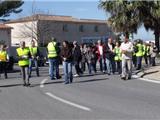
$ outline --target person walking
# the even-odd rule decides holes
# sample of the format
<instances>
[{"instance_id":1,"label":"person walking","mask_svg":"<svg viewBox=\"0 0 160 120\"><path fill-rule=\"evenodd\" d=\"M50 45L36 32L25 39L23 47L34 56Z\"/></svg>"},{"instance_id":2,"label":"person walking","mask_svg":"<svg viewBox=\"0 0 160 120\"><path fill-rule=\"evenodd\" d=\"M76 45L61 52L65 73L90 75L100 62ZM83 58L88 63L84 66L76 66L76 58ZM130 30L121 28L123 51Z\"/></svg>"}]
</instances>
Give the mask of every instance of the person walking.
<instances>
[{"instance_id":1,"label":"person walking","mask_svg":"<svg viewBox=\"0 0 160 120\"><path fill-rule=\"evenodd\" d=\"M20 42L20 47L16 49L19 61L18 62L19 65L21 69L22 77L24 83L23 86L30 86L29 73L29 60L31 57L31 53L30 55L29 47L28 49L25 45L25 42L23 41Z\"/></svg>"},{"instance_id":2,"label":"person walking","mask_svg":"<svg viewBox=\"0 0 160 120\"><path fill-rule=\"evenodd\" d=\"M127 79L131 79L132 73L132 57L133 49L133 45L129 40L127 36L126 36L123 43L121 44L120 49L122 53L122 72L121 79L126 80Z\"/></svg>"},{"instance_id":3,"label":"person walking","mask_svg":"<svg viewBox=\"0 0 160 120\"><path fill-rule=\"evenodd\" d=\"M150 49L151 59L151 64L152 66L156 66L156 62L155 59L157 55L158 51L157 47L156 47L154 42L152 42L151 45Z\"/></svg>"},{"instance_id":4,"label":"person walking","mask_svg":"<svg viewBox=\"0 0 160 120\"><path fill-rule=\"evenodd\" d=\"M6 80L8 78L7 73L7 69L6 65L7 67L7 62L9 59L6 48L6 45L1 45L0 48L0 74L3 73L4 73L4 76Z\"/></svg>"},{"instance_id":5,"label":"person walking","mask_svg":"<svg viewBox=\"0 0 160 120\"><path fill-rule=\"evenodd\" d=\"M73 59L75 67L76 73L74 76L77 77L81 75L82 74L83 74L82 70L81 70L79 65L82 59L80 47L77 42L78 41L74 41L73 44L74 45L73 52Z\"/></svg>"},{"instance_id":6,"label":"person walking","mask_svg":"<svg viewBox=\"0 0 160 120\"><path fill-rule=\"evenodd\" d=\"M37 77L39 77L39 73L38 60L40 55L39 50L39 49L36 45L35 47L35 42L33 39L31 42L31 46L29 48L31 54L31 58L29 60L29 77L31 77L32 69L33 65L35 65Z\"/></svg>"},{"instance_id":7,"label":"person walking","mask_svg":"<svg viewBox=\"0 0 160 120\"><path fill-rule=\"evenodd\" d=\"M136 47L137 47L136 57L137 59L137 69L135 70L140 70L142 66L142 61L144 50L144 48L141 40L138 40L137 43Z\"/></svg>"},{"instance_id":8,"label":"person walking","mask_svg":"<svg viewBox=\"0 0 160 120\"><path fill-rule=\"evenodd\" d=\"M83 73L85 72L86 68L86 64L87 62L86 57L87 49L87 45L86 44L82 44L81 47L81 54L82 58L81 63L81 69Z\"/></svg>"},{"instance_id":9,"label":"person walking","mask_svg":"<svg viewBox=\"0 0 160 120\"><path fill-rule=\"evenodd\" d=\"M115 57L114 57L116 68L116 73L117 71L120 75L122 70L121 69L122 55L120 48L120 42L118 42L117 40L116 45L114 49L114 51Z\"/></svg>"},{"instance_id":10,"label":"person walking","mask_svg":"<svg viewBox=\"0 0 160 120\"><path fill-rule=\"evenodd\" d=\"M137 43L136 39L133 43L133 48L132 61L135 68L137 67L137 61L136 52L138 51L136 45Z\"/></svg>"},{"instance_id":11,"label":"person walking","mask_svg":"<svg viewBox=\"0 0 160 120\"><path fill-rule=\"evenodd\" d=\"M72 68L73 57L72 52L72 48L69 44L68 41L64 41L63 44L62 51L61 49L61 54L63 61L63 66L64 76L64 80L65 82L63 83L68 84L72 83L73 79Z\"/></svg>"},{"instance_id":12,"label":"person walking","mask_svg":"<svg viewBox=\"0 0 160 120\"><path fill-rule=\"evenodd\" d=\"M97 51L98 59L100 67L100 71L104 73L105 73L105 59L104 50L104 46L101 40L98 40Z\"/></svg>"},{"instance_id":13,"label":"person walking","mask_svg":"<svg viewBox=\"0 0 160 120\"><path fill-rule=\"evenodd\" d=\"M144 49L143 54L144 59L147 66L148 66L148 61L149 57L148 59L149 54L149 50L150 48L147 43L144 43L143 46Z\"/></svg>"},{"instance_id":14,"label":"person walking","mask_svg":"<svg viewBox=\"0 0 160 120\"><path fill-rule=\"evenodd\" d=\"M60 78L59 77L59 71L58 66L59 68L58 61L58 50L57 43L55 38L52 38L50 43L49 41L47 48L48 52L49 67L49 71L50 79L53 80Z\"/></svg>"},{"instance_id":15,"label":"person walking","mask_svg":"<svg viewBox=\"0 0 160 120\"><path fill-rule=\"evenodd\" d=\"M114 74L115 70L115 66L114 57L115 56L114 51L114 45L111 38L110 37L105 45L105 52L106 56L105 54L106 58L107 72L108 75L113 74Z\"/></svg>"},{"instance_id":16,"label":"person walking","mask_svg":"<svg viewBox=\"0 0 160 120\"><path fill-rule=\"evenodd\" d=\"M87 49L88 49L86 55L86 57L88 64L89 73L91 76L92 72L93 69L94 73L96 73L96 71L94 67L95 61L95 57L96 57L94 53L93 52L92 46L89 45Z\"/></svg>"}]
</instances>

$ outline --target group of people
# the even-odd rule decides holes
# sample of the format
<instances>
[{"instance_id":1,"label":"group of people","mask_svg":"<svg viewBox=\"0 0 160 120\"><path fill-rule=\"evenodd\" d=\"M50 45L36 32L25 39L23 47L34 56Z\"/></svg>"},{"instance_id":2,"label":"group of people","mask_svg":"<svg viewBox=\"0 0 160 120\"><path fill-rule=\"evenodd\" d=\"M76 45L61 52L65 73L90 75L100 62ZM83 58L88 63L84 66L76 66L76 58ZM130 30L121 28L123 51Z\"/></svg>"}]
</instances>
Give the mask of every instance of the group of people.
<instances>
[{"instance_id":1,"label":"group of people","mask_svg":"<svg viewBox=\"0 0 160 120\"><path fill-rule=\"evenodd\" d=\"M124 80L131 79L132 71L132 65L133 63L136 68L136 70L140 70L142 65L142 58L144 58L146 62L147 65L152 64L150 65L155 66L155 57L157 56L158 50L153 42L148 43L144 43L140 40L135 40L137 41L132 42L127 38L129 37L125 37L124 41L121 43L120 41L116 41L111 38L110 38L104 42L100 40L96 41L98 42L94 44L84 44L78 45L77 41L72 42L74 43L69 43L68 41L64 41L62 44L62 48L63 49L59 50L59 55L63 62L64 75L65 83L66 84L72 83L73 79L72 68L75 67L75 72L77 73L73 76L77 77L83 75L83 74L86 70L86 66L87 66L89 75L97 72L97 63L99 63L99 68L101 72L105 74L105 73L109 75L117 73L122 77L120 78ZM52 69L53 67L51 63L50 64L50 68ZM58 71L56 75L57 76L58 75L59 77ZM49 74L51 75L51 80L53 75Z\"/></svg>"},{"instance_id":2,"label":"group of people","mask_svg":"<svg viewBox=\"0 0 160 120\"><path fill-rule=\"evenodd\" d=\"M99 69L102 73L110 75L117 73L121 75L121 79L126 80L131 79L132 71L132 64L137 68L135 69L140 70L142 66L142 58L145 58L146 65L150 64L155 66L155 58L158 52L157 48L156 48L154 43L150 42L151 43L144 43L140 40L135 41L132 43L126 36L123 42L113 40L112 38L108 38L104 43L100 39L94 44L84 44L78 45L77 40L72 43L68 41L62 41L62 47L59 46L55 38L52 38L48 44L47 49L48 56L47 56L49 64L49 75L51 80L60 79L61 77L59 70L59 61L62 61L63 66L64 80L64 84L68 84L72 83L73 79L73 71L72 69L74 65L76 73L74 76L77 77L82 75L86 70L87 65L89 75L97 72L97 63L99 63ZM35 65L37 76L38 78L39 74L38 61L40 54L39 48L36 46L34 41L32 39L30 47L26 47L24 41L20 42L20 46L17 50L18 63L21 69L21 73L23 81L23 86L30 86L30 79L32 71L33 64ZM7 77L7 72L5 68L8 57L6 50L6 46L2 45L0 49L0 72L4 72L6 79Z\"/></svg>"}]
</instances>

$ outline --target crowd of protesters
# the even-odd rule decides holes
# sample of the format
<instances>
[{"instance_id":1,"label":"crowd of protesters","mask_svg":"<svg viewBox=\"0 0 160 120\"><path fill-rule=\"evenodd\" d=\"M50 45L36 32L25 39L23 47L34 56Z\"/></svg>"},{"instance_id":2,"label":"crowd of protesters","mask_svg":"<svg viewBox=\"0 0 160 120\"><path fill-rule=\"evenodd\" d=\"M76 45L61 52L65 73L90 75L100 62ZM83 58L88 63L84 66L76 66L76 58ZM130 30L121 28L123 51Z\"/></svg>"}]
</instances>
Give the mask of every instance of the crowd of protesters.
<instances>
[{"instance_id":1,"label":"crowd of protesters","mask_svg":"<svg viewBox=\"0 0 160 120\"><path fill-rule=\"evenodd\" d=\"M72 44L67 41L63 41L61 49L59 46L55 38L53 38L48 44L47 49L48 53L49 69L49 75L52 80L61 78L59 71L59 61L63 61L63 68L64 78L65 84L70 84L73 80L73 76L76 77L82 76L84 73L88 73L90 75L94 75L98 70L103 74L113 75L115 74L119 74L123 80L131 79L132 71L132 64L139 71L142 67L142 62L143 57L147 66L149 65L155 66L156 64L155 59L157 55L158 51L153 42L146 43L141 40L136 40L132 42L126 37L122 42L111 39L113 38L109 38L104 42L101 41L103 40L99 40L95 43L91 44L79 44L75 40ZM31 46L29 48L25 47L25 43L24 41L20 43L20 48L17 48L17 53L19 60L19 65L21 68L22 77L24 82L24 86L30 86L29 79L31 75L33 63L35 64L37 74L37 78L40 75L37 61L39 56L39 49L35 45L34 41L31 42ZM0 73L4 72L6 79L7 77L6 69L7 68L3 67L8 58L6 50L3 45L0 50ZM75 67L76 74L73 75L72 67ZM27 84L26 82L27 79Z\"/></svg>"}]
</instances>

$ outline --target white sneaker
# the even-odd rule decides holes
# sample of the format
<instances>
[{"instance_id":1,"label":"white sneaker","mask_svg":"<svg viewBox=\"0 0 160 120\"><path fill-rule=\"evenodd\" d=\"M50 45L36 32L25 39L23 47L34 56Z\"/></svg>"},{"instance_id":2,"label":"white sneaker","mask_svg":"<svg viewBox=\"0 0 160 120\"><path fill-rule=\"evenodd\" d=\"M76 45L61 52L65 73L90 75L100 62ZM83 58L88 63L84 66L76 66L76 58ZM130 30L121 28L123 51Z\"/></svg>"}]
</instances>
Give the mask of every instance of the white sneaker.
<instances>
[{"instance_id":1,"label":"white sneaker","mask_svg":"<svg viewBox=\"0 0 160 120\"><path fill-rule=\"evenodd\" d=\"M75 74L74 77L79 77L79 75L77 74Z\"/></svg>"}]
</instances>

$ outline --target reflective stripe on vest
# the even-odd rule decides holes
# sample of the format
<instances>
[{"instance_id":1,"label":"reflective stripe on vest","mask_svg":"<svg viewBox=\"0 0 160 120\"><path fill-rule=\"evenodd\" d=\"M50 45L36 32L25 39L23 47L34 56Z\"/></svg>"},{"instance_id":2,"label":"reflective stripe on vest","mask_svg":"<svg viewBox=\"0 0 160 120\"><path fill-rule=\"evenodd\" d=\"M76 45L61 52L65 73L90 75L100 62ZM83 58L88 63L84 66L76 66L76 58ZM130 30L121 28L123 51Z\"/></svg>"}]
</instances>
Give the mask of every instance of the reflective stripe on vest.
<instances>
[{"instance_id":1,"label":"reflective stripe on vest","mask_svg":"<svg viewBox=\"0 0 160 120\"><path fill-rule=\"evenodd\" d=\"M136 46L138 49L137 53L136 51L136 56L139 57L143 56L144 50L143 45L141 44L137 44Z\"/></svg>"},{"instance_id":2,"label":"reflective stripe on vest","mask_svg":"<svg viewBox=\"0 0 160 120\"><path fill-rule=\"evenodd\" d=\"M30 52L32 56L35 56L37 53L37 47L29 47Z\"/></svg>"},{"instance_id":3,"label":"reflective stripe on vest","mask_svg":"<svg viewBox=\"0 0 160 120\"><path fill-rule=\"evenodd\" d=\"M114 58L115 61L119 61L122 60L121 55L121 53L120 48L115 47L114 53L116 54Z\"/></svg>"},{"instance_id":4,"label":"reflective stripe on vest","mask_svg":"<svg viewBox=\"0 0 160 120\"><path fill-rule=\"evenodd\" d=\"M0 61L5 62L7 61L7 52L5 51L0 51Z\"/></svg>"},{"instance_id":5,"label":"reflective stripe on vest","mask_svg":"<svg viewBox=\"0 0 160 120\"><path fill-rule=\"evenodd\" d=\"M55 45L56 47L56 42L50 42L47 47L48 51L48 58L52 58L57 57L57 53L56 49Z\"/></svg>"},{"instance_id":6,"label":"reflective stripe on vest","mask_svg":"<svg viewBox=\"0 0 160 120\"><path fill-rule=\"evenodd\" d=\"M17 53L19 57L27 56L26 57L26 58L22 60L19 60L18 64L20 65L18 66L25 66L29 65L29 58L28 53L29 55L29 49L27 48L21 49L23 48L17 48Z\"/></svg>"}]
</instances>

